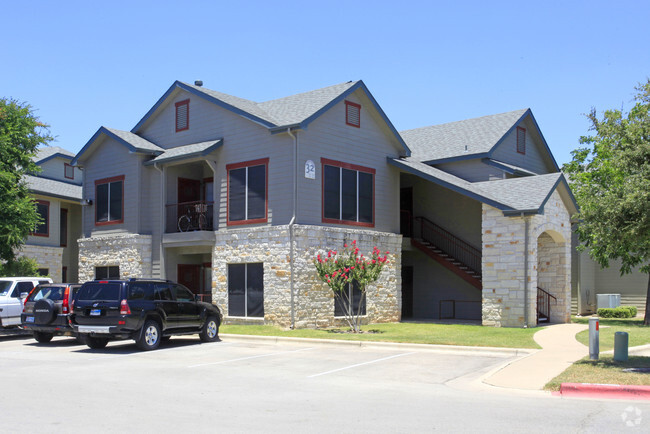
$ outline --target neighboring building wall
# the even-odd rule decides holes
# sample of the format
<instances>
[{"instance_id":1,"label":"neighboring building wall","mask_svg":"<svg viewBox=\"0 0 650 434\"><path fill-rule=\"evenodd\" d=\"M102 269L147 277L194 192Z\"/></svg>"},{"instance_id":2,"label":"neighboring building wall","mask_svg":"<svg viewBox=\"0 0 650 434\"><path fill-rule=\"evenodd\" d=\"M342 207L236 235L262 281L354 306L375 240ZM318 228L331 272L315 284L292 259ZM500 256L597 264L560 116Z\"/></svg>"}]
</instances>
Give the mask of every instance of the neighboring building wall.
<instances>
[{"instance_id":1,"label":"neighboring building wall","mask_svg":"<svg viewBox=\"0 0 650 434\"><path fill-rule=\"evenodd\" d=\"M483 204L483 256L482 260L483 280L483 325L516 327L536 325L536 300L538 281L538 239L544 233L548 234L556 246L552 247L545 246L541 252L543 263L549 262L548 266L552 264L557 277L549 281L554 287L544 288L557 298L557 302L551 306L552 320L558 322L568 322L570 318L570 276L571 238L570 217L558 192L555 190L544 209L544 213L529 217L505 217L501 211L488 205ZM526 325L524 311L525 289L528 297L528 321ZM526 243L525 219L529 219L528 232L528 252L525 247ZM526 255L528 256L528 279L525 283ZM548 242L548 238L542 237L542 241Z\"/></svg>"},{"instance_id":2,"label":"neighboring building wall","mask_svg":"<svg viewBox=\"0 0 650 434\"><path fill-rule=\"evenodd\" d=\"M120 234L112 236L108 235L82 239L78 240L79 246L79 281L83 282L95 279L95 266L120 266L120 278L125 279L135 277L152 278L152 239L150 235Z\"/></svg>"},{"instance_id":3,"label":"neighboring building wall","mask_svg":"<svg viewBox=\"0 0 650 434\"><path fill-rule=\"evenodd\" d=\"M213 301L220 307L228 322L263 322L287 327L291 325L291 276L288 226L235 229L216 233L217 238L212 261L213 279ZM367 305L364 323L390 322L401 320L401 235L363 230L296 225L294 229L294 271L295 317L296 327L322 327L342 324L343 320L334 317L334 297L328 286L319 280L313 262L315 257L332 249L337 250L343 248L344 243L356 240L362 254L369 254L375 246L390 253L389 262L384 268L379 281L367 287ZM264 318L228 318L228 263L264 263Z\"/></svg>"},{"instance_id":4,"label":"neighboring building wall","mask_svg":"<svg viewBox=\"0 0 650 434\"><path fill-rule=\"evenodd\" d=\"M17 253L18 256L25 256L34 259L38 264L39 268L47 269L49 277L56 283L62 283L62 262L63 248L59 247L25 244Z\"/></svg>"}]
</instances>

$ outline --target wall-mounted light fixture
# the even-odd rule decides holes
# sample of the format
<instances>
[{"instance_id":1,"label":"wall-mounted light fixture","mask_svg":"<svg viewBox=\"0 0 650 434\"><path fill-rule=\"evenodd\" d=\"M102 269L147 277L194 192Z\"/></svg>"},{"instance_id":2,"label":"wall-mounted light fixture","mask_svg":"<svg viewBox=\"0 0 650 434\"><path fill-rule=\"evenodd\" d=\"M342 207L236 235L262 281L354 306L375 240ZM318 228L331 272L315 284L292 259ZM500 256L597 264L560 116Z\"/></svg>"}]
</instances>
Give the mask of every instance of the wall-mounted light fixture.
<instances>
[{"instance_id":1,"label":"wall-mounted light fixture","mask_svg":"<svg viewBox=\"0 0 650 434\"><path fill-rule=\"evenodd\" d=\"M82 199L80 203L81 203L82 206L89 206L93 204L93 203L92 199Z\"/></svg>"}]
</instances>

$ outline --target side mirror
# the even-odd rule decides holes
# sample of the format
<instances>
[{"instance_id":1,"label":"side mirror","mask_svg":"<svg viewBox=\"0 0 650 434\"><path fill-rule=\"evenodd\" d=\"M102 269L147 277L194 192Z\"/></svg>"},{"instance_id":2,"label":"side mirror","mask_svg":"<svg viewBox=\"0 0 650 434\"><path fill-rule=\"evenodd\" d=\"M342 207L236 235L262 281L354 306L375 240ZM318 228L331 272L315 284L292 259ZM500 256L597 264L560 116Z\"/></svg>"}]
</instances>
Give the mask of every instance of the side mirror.
<instances>
[{"instance_id":1,"label":"side mirror","mask_svg":"<svg viewBox=\"0 0 650 434\"><path fill-rule=\"evenodd\" d=\"M194 297L195 301L198 302L202 301L202 299L201 295L197 294L195 294Z\"/></svg>"},{"instance_id":2,"label":"side mirror","mask_svg":"<svg viewBox=\"0 0 650 434\"><path fill-rule=\"evenodd\" d=\"M27 292L24 292L20 293L20 298L21 300L25 300L28 297L29 293Z\"/></svg>"}]
</instances>

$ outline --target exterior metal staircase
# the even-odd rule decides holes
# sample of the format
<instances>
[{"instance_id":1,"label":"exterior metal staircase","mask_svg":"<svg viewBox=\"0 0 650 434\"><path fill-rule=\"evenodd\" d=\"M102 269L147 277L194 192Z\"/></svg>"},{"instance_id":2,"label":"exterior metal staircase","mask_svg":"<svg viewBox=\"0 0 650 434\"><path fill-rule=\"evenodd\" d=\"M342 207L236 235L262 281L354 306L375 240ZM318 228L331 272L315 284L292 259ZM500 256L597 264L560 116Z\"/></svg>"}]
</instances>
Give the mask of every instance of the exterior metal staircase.
<instances>
[{"instance_id":1,"label":"exterior metal staircase","mask_svg":"<svg viewBox=\"0 0 650 434\"><path fill-rule=\"evenodd\" d=\"M549 323L551 315L551 298L557 303L557 298L541 288L537 287L537 323Z\"/></svg>"},{"instance_id":2,"label":"exterior metal staircase","mask_svg":"<svg viewBox=\"0 0 650 434\"><path fill-rule=\"evenodd\" d=\"M476 288L482 290L481 262L481 252L477 249L438 225L423 217L416 217L415 221L413 237L411 239L411 244L469 283Z\"/></svg>"}]
</instances>

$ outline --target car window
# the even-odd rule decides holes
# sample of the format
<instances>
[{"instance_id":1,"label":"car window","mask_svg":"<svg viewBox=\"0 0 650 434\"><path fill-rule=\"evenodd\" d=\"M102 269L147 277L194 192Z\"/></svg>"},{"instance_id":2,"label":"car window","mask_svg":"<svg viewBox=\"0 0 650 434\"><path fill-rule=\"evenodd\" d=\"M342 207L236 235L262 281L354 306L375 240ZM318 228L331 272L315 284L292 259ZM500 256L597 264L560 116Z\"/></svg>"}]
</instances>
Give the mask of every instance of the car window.
<instances>
[{"instance_id":1,"label":"car window","mask_svg":"<svg viewBox=\"0 0 650 434\"><path fill-rule=\"evenodd\" d=\"M14 297L20 297L21 292L22 293L28 293L34 288L34 284L31 282L18 282L11 296Z\"/></svg>"},{"instance_id":2,"label":"car window","mask_svg":"<svg viewBox=\"0 0 650 434\"><path fill-rule=\"evenodd\" d=\"M194 301L194 296L190 290L185 287L184 286L175 284L176 285L172 285L172 290L176 300L179 301Z\"/></svg>"},{"instance_id":3,"label":"car window","mask_svg":"<svg viewBox=\"0 0 650 434\"><path fill-rule=\"evenodd\" d=\"M132 283L129 286L127 298L130 300L145 300L150 301L154 300L154 292L152 283L140 282Z\"/></svg>"},{"instance_id":4,"label":"car window","mask_svg":"<svg viewBox=\"0 0 650 434\"><path fill-rule=\"evenodd\" d=\"M165 301L173 301L173 297L169 284L165 283L154 283L155 289L155 299Z\"/></svg>"},{"instance_id":5,"label":"car window","mask_svg":"<svg viewBox=\"0 0 650 434\"><path fill-rule=\"evenodd\" d=\"M120 292L120 283L105 283L93 282L84 284L80 289L77 296L77 300L91 301L95 300L108 301L115 301L119 300Z\"/></svg>"},{"instance_id":6,"label":"car window","mask_svg":"<svg viewBox=\"0 0 650 434\"><path fill-rule=\"evenodd\" d=\"M7 295L8 291L11 287L13 283L12 281L0 281L0 295Z\"/></svg>"},{"instance_id":7,"label":"car window","mask_svg":"<svg viewBox=\"0 0 650 434\"><path fill-rule=\"evenodd\" d=\"M27 301L37 301L41 299L49 299L53 301L59 301L63 299L65 288L61 287L42 286L35 291L31 294Z\"/></svg>"}]
</instances>

